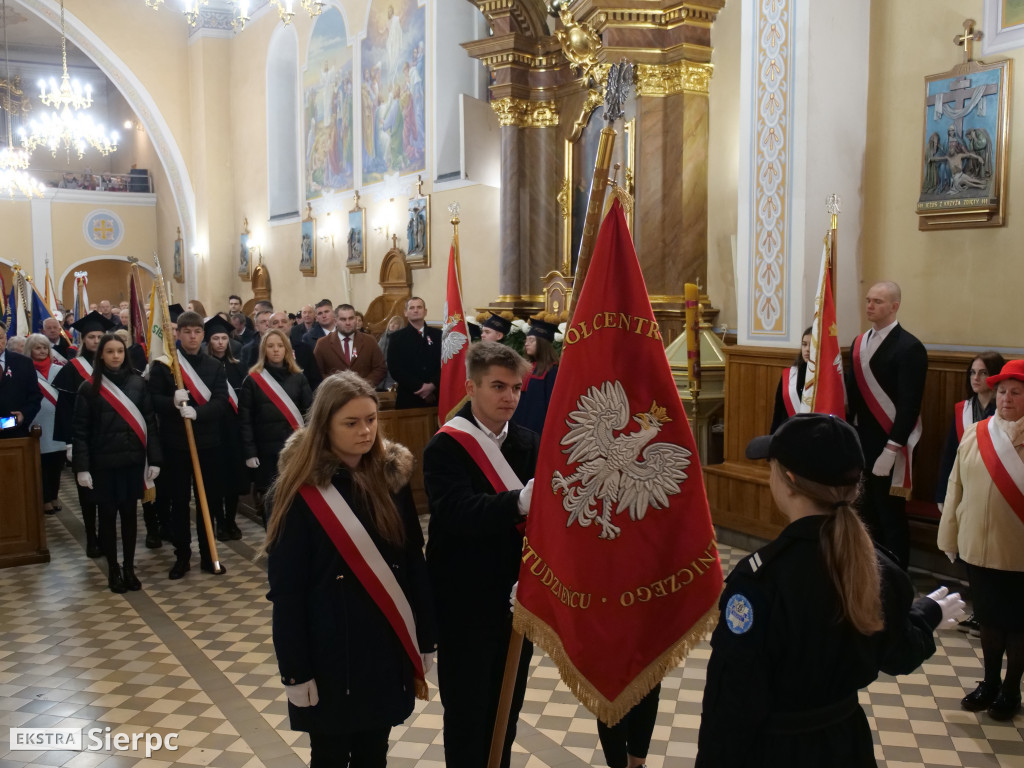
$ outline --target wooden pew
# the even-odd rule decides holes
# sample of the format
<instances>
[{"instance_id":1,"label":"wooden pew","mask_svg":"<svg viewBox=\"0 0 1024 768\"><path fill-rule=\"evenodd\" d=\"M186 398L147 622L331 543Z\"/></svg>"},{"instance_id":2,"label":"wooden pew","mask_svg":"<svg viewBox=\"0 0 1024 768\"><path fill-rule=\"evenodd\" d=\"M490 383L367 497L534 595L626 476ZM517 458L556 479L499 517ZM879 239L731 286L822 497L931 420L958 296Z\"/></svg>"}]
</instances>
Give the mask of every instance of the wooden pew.
<instances>
[{"instance_id":1,"label":"wooden pew","mask_svg":"<svg viewBox=\"0 0 1024 768\"><path fill-rule=\"evenodd\" d=\"M39 443L41 432L39 426L33 426L29 437L5 439L0 440L0 486L4 499L0 507L0 568L29 564L50 562L50 556L46 543L43 510L41 464Z\"/></svg>"},{"instance_id":2,"label":"wooden pew","mask_svg":"<svg viewBox=\"0 0 1024 768\"><path fill-rule=\"evenodd\" d=\"M387 408L387 404L382 397L381 409L379 413L379 425L386 437L407 447L413 454L415 465L410 483L418 514L422 515L428 513L428 504L424 484L422 461L425 447L438 428L437 407L395 410Z\"/></svg>"}]
</instances>

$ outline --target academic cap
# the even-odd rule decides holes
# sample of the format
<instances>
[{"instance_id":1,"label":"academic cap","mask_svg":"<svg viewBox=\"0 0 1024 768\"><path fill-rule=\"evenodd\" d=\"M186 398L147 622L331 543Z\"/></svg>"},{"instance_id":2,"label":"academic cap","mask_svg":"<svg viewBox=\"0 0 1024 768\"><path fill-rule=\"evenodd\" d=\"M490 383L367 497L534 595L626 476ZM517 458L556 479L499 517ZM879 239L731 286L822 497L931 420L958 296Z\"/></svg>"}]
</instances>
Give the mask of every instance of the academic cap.
<instances>
[{"instance_id":1,"label":"academic cap","mask_svg":"<svg viewBox=\"0 0 1024 768\"><path fill-rule=\"evenodd\" d=\"M111 320L106 318L97 311L92 311L70 326L83 335L93 332L107 332L115 327L115 323Z\"/></svg>"},{"instance_id":2,"label":"academic cap","mask_svg":"<svg viewBox=\"0 0 1024 768\"><path fill-rule=\"evenodd\" d=\"M204 336L208 342L212 335L219 333L227 334L230 337L233 331L231 324L218 315L214 316L204 323Z\"/></svg>"}]
</instances>

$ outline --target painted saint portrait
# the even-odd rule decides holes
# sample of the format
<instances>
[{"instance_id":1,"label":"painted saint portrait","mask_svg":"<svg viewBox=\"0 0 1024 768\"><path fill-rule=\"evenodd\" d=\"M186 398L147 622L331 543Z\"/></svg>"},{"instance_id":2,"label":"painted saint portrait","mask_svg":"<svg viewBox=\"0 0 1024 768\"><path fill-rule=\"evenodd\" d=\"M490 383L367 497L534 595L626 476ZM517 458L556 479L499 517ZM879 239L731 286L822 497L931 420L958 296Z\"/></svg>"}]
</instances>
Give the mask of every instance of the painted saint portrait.
<instances>
[{"instance_id":1,"label":"painted saint portrait","mask_svg":"<svg viewBox=\"0 0 1024 768\"><path fill-rule=\"evenodd\" d=\"M362 42L361 54L362 154L362 184L367 185L383 180L385 175L414 173L424 170L425 166L425 9L417 5L416 0L374 0L371 7L366 37Z\"/></svg>"},{"instance_id":2,"label":"painted saint portrait","mask_svg":"<svg viewBox=\"0 0 1024 768\"><path fill-rule=\"evenodd\" d=\"M313 199L336 192L353 188L353 49L348 45L345 25L340 11L335 8L327 8L318 17L311 37L302 81L303 101L305 179L306 199Z\"/></svg>"},{"instance_id":3,"label":"painted saint portrait","mask_svg":"<svg viewBox=\"0 0 1024 768\"><path fill-rule=\"evenodd\" d=\"M347 246L347 266L351 272L365 272L366 268L364 249L365 209L357 208L348 212L349 229L346 242Z\"/></svg>"}]
</instances>

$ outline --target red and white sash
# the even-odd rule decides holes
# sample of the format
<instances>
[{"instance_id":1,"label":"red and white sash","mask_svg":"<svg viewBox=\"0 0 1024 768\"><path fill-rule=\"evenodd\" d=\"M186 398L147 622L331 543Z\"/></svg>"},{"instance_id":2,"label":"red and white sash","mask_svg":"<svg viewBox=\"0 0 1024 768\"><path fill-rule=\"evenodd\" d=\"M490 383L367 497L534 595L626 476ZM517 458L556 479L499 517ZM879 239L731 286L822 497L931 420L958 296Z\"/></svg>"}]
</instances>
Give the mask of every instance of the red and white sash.
<instances>
[{"instance_id":1,"label":"red and white sash","mask_svg":"<svg viewBox=\"0 0 1024 768\"><path fill-rule=\"evenodd\" d=\"M71 359L71 364L78 372L84 380L91 382L93 374L93 366L85 359L79 356Z\"/></svg>"},{"instance_id":2,"label":"red and white sash","mask_svg":"<svg viewBox=\"0 0 1024 768\"><path fill-rule=\"evenodd\" d=\"M59 393L46 379L41 373L37 371L37 378L38 384L44 399L51 403L54 406L56 406Z\"/></svg>"},{"instance_id":3,"label":"red and white sash","mask_svg":"<svg viewBox=\"0 0 1024 768\"><path fill-rule=\"evenodd\" d=\"M145 452L148 434L145 419L137 406L121 389L106 378L102 378L100 388L100 394L128 424L140 441ZM146 488L154 488L154 483L148 477L148 473L144 469L145 484ZM148 470L148 459L144 464Z\"/></svg>"},{"instance_id":4,"label":"red and white sash","mask_svg":"<svg viewBox=\"0 0 1024 768\"><path fill-rule=\"evenodd\" d=\"M199 405L205 405L211 400L212 394L208 386L202 380L183 354L179 352L177 357L182 376L183 381L193 400Z\"/></svg>"},{"instance_id":5,"label":"red and white sash","mask_svg":"<svg viewBox=\"0 0 1024 768\"><path fill-rule=\"evenodd\" d=\"M870 368L870 358L866 355L867 332L857 338L852 349L854 373L861 395L875 419L887 433L892 430L896 414L895 404L881 386ZM911 470L914 450L922 434L922 423L919 415L914 427L907 440L906 445L899 447L894 465L891 494L909 497L912 486Z\"/></svg>"},{"instance_id":6,"label":"red and white sash","mask_svg":"<svg viewBox=\"0 0 1024 768\"><path fill-rule=\"evenodd\" d=\"M453 438L461 445L480 468L496 492L522 489L523 485L494 441L483 432L480 428L464 417L456 416L439 429Z\"/></svg>"},{"instance_id":7,"label":"red and white sash","mask_svg":"<svg viewBox=\"0 0 1024 768\"><path fill-rule=\"evenodd\" d=\"M236 414L238 413L238 396L236 391L233 387L229 381L226 381L228 396L231 406Z\"/></svg>"},{"instance_id":8,"label":"red and white sash","mask_svg":"<svg viewBox=\"0 0 1024 768\"><path fill-rule=\"evenodd\" d=\"M973 409L971 405L971 400L966 400L954 404L954 421L958 441L961 441L964 433L969 426L974 423L973 418Z\"/></svg>"},{"instance_id":9,"label":"red and white sash","mask_svg":"<svg viewBox=\"0 0 1024 768\"><path fill-rule=\"evenodd\" d=\"M298 430L304 423L303 416L294 402L274 377L265 371L251 372L250 376L256 384L286 418L294 430Z\"/></svg>"},{"instance_id":10,"label":"red and white sash","mask_svg":"<svg viewBox=\"0 0 1024 768\"><path fill-rule=\"evenodd\" d=\"M977 423L977 438L979 451L986 468L1000 493L1020 520L1024 524L1024 464L1009 438L998 426L993 426L991 417Z\"/></svg>"},{"instance_id":11,"label":"red and white sash","mask_svg":"<svg viewBox=\"0 0 1024 768\"><path fill-rule=\"evenodd\" d=\"M299 492L348 566L382 612L396 634L413 665L418 697L426 698L426 689L422 657L418 649L415 621L411 605L389 566L367 531L338 490L331 484L319 488L311 485L302 486Z\"/></svg>"},{"instance_id":12,"label":"red and white sash","mask_svg":"<svg viewBox=\"0 0 1024 768\"><path fill-rule=\"evenodd\" d=\"M809 412L809 407L802 402L801 394L797 390L798 366L794 365L789 368L784 375L783 400L788 416L792 416L798 413L805 413Z\"/></svg>"}]
</instances>

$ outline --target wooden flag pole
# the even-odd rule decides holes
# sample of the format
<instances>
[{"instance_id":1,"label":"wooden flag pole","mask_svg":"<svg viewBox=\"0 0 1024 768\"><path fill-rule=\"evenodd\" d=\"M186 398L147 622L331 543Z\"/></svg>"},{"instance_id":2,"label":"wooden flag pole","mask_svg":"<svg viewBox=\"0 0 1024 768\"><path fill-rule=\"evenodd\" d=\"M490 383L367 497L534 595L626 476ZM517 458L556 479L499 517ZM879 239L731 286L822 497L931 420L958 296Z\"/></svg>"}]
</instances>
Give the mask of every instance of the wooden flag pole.
<instances>
[{"instance_id":1,"label":"wooden flag pole","mask_svg":"<svg viewBox=\"0 0 1024 768\"><path fill-rule=\"evenodd\" d=\"M840 213L841 201L839 194L830 194L826 200L826 206L831 218L829 253L829 262L828 267L831 284L833 304L836 302L837 290L837 277L836 273L837 265L837 254L838 214Z\"/></svg>"},{"instance_id":2,"label":"wooden flag pole","mask_svg":"<svg viewBox=\"0 0 1024 768\"><path fill-rule=\"evenodd\" d=\"M197 493L197 504L201 510L214 572L218 574L225 572L219 561L210 514L206 498L205 489L194 436L192 420L183 418L184 424L193 470ZM157 274L156 284L163 315L163 330L165 342L165 350L171 362L172 375L177 389L185 389L177 355L174 336L171 330L168 305L164 287L164 281L160 263L154 251Z\"/></svg>"}]
</instances>

